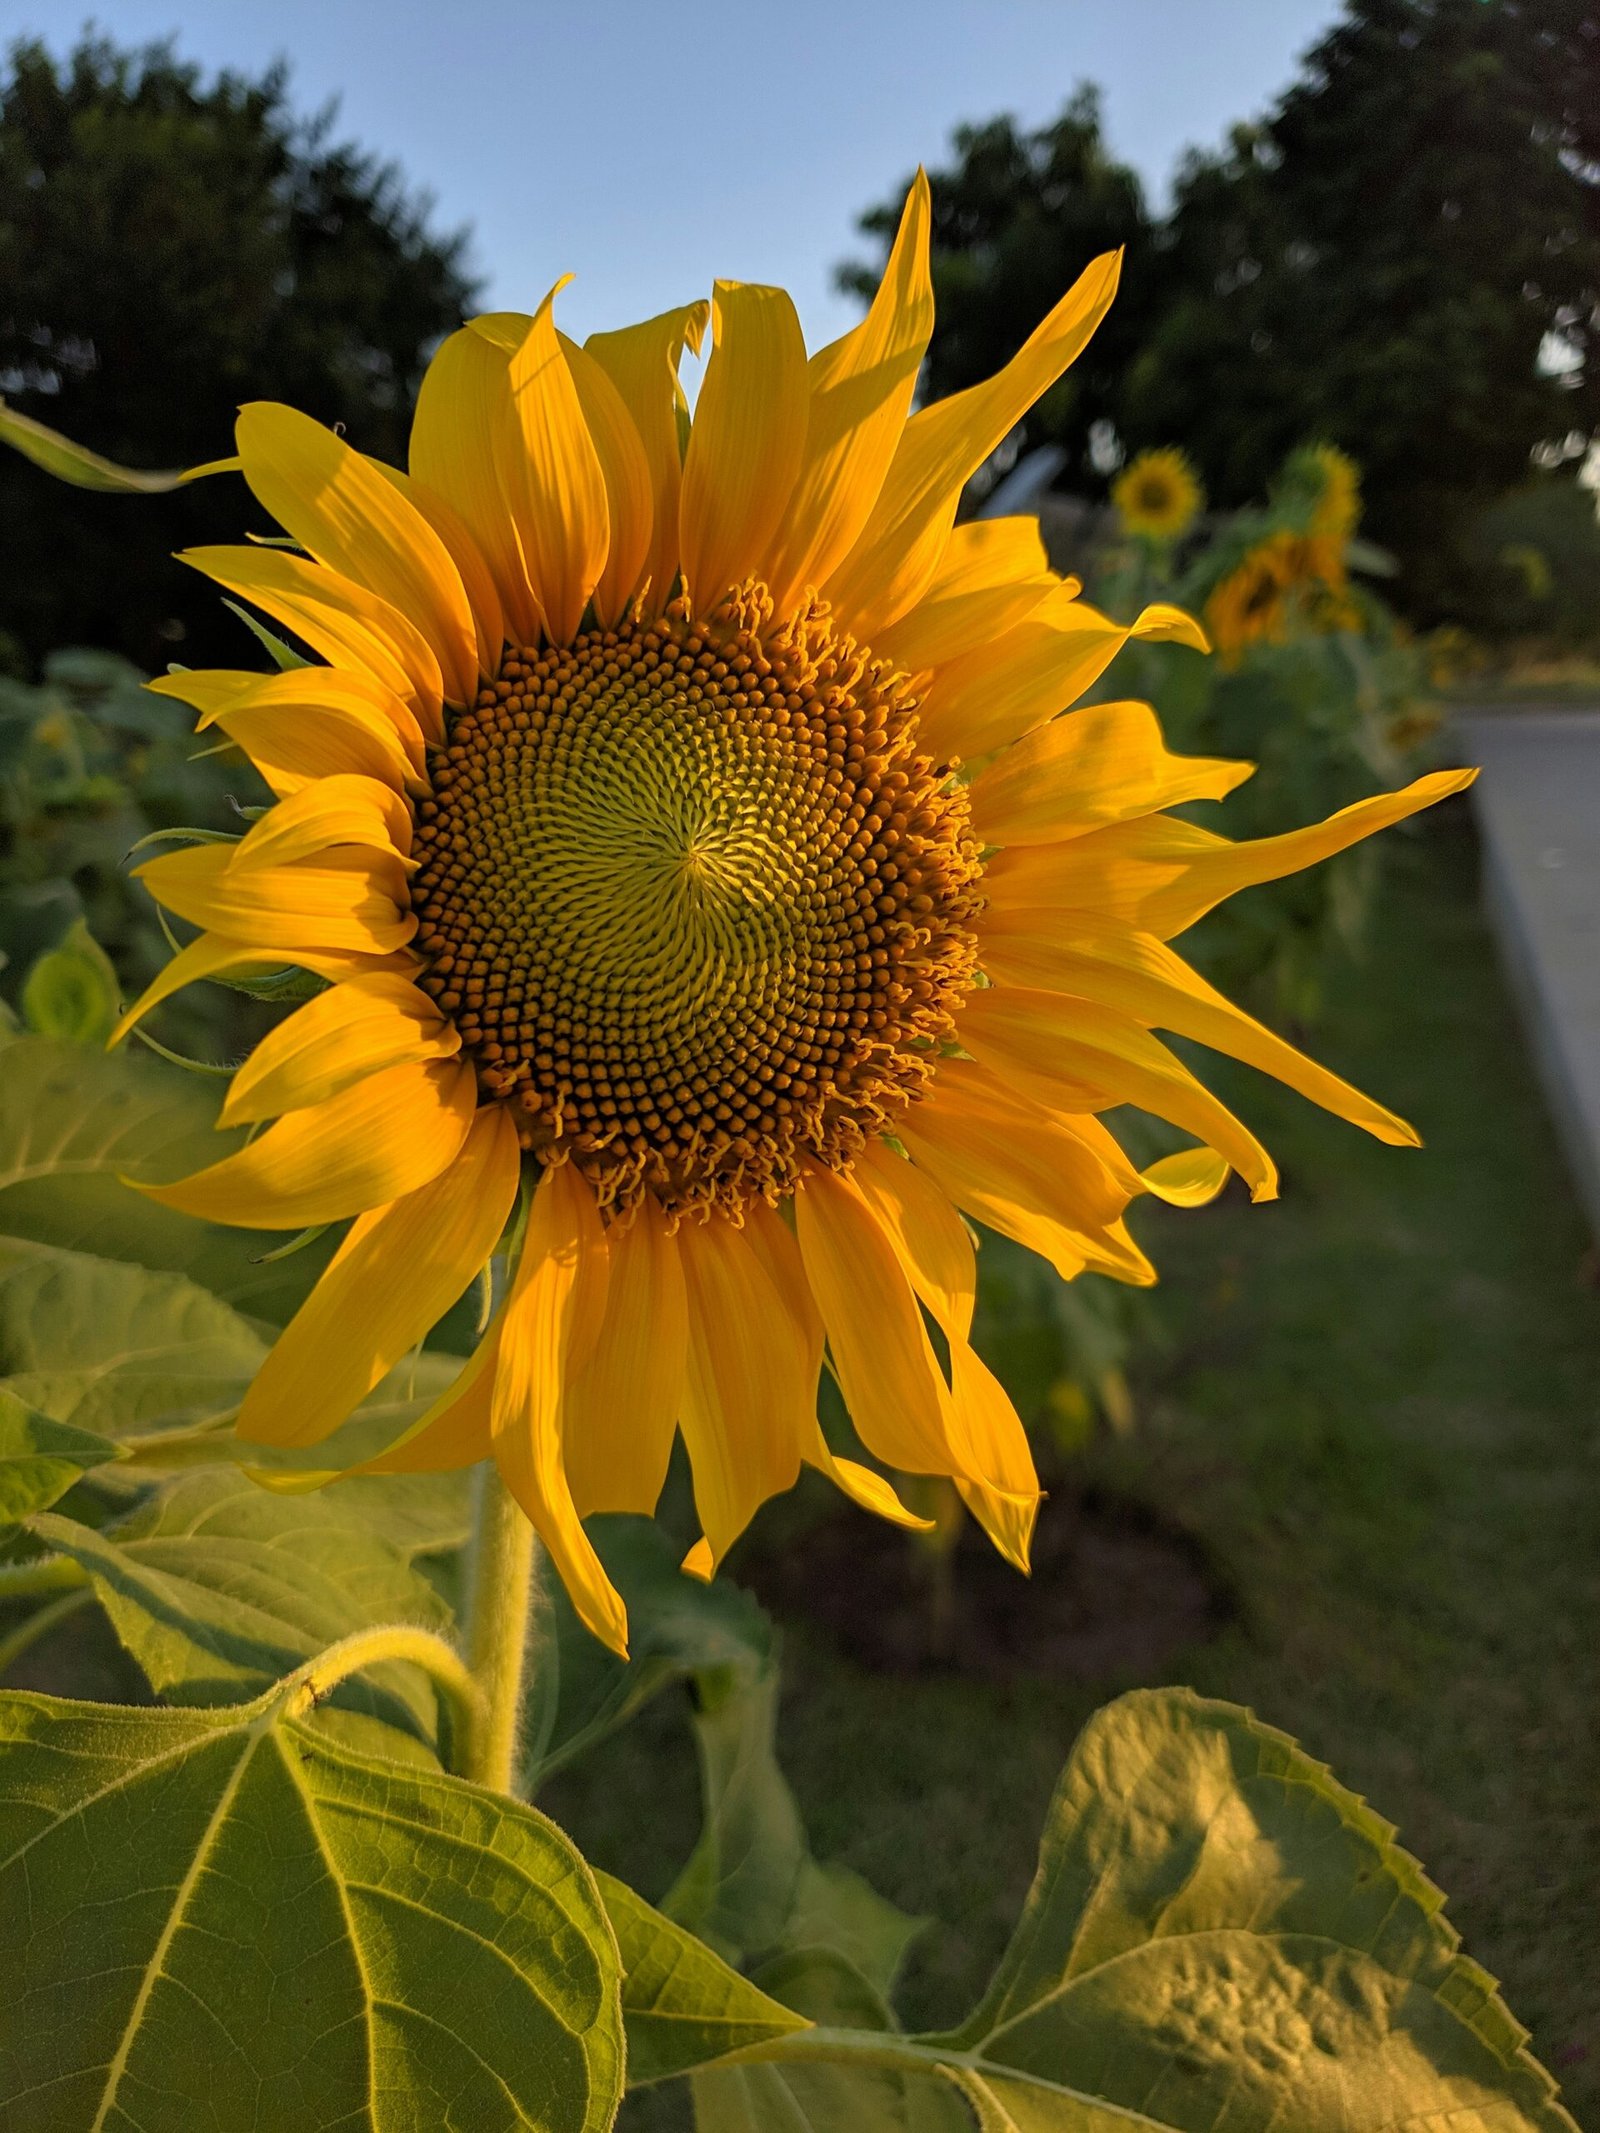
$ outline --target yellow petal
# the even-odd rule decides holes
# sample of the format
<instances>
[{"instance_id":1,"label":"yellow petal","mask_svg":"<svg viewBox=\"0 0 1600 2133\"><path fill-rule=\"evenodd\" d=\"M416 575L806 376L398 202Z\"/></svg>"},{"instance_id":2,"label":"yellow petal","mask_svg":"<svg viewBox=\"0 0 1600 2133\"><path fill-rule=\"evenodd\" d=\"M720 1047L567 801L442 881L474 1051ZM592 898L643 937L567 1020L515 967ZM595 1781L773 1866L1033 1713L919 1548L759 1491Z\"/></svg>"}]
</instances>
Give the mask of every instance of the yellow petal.
<instances>
[{"instance_id":1,"label":"yellow petal","mask_svg":"<svg viewBox=\"0 0 1600 2133\"><path fill-rule=\"evenodd\" d=\"M973 993L964 1006L959 1027L962 1044L1003 1079L1037 1086L1046 1101L1061 1076L1098 1091L1105 1104L1132 1103L1183 1128L1214 1149L1245 1177L1257 1201L1276 1197L1277 1173L1270 1157L1256 1138L1161 1042L1128 1017L1085 1000L1042 991L995 987Z\"/></svg>"},{"instance_id":2,"label":"yellow petal","mask_svg":"<svg viewBox=\"0 0 1600 2133\"><path fill-rule=\"evenodd\" d=\"M523 646L537 645L541 622L502 476L512 422L508 352L468 326L449 336L432 359L419 391L410 440L410 473L426 492L442 500L467 529L493 580L505 623Z\"/></svg>"},{"instance_id":3,"label":"yellow petal","mask_svg":"<svg viewBox=\"0 0 1600 2133\"><path fill-rule=\"evenodd\" d=\"M217 1120L224 1128L262 1120L321 1102L365 1076L401 1062L453 1057L460 1049L460 1036L427 995L402 976L377 975L347 979L303 1004L266 1034L234 1076Z\"/></svg>"},{"instance_id":4,"label":"yellow petal","mask_svg":"<svg viewBox=\"0 0 1600 2133\"><path fill-rule=\"evenodd\" d=\"M322 778L314 787L283 798L257 821L230 854L230 867L237 872L280 866L343 846L358 846L398 860L410 853L413 822L409 805L385 782L351 773Z\"/></svg>"},{"instance_id":5,"label":"yellow petal","mask_svg":"<svg viewBox=\"0 0 1600 2133\"><path fill-rule=\"evenodd\" d=\"M1230 1173L1229 1165L1208 1148L1194 1147L1159 1159L1141 1172L1141 1183L1147 1192L1169 1204L1189 1208L1207 1205L1222 1190Z\"/></svg>"},{"instance_id":6,"label":"yellow petal","mask_svg":"<svg viewBox=\"0 0 1600 2133\"><path fill-rule=\"evenodd\" d=\"M443 679L437 655L411 620L385 601L327 568L278 548L218 546L184 550L179 559L280 621L337 669L369 675L408 704L424 733L435 743L443 740L442 700Z\"/></svg>"},{"instance_id":7,"label":"yellow petal","mask_svg":"<svg viewBox=\"0 0 1600 2133\"><path fill-rule=\"evenodd\" d=\"M300 546L325 566L388 603L421 631L438 661L446 697L460 706L475 700L478 676L476 635L468 597L453 559L432 526L370 461L325 427L294 408L270 402L252 402L240 409L235 437L247 482L259 500Z\"/></svg>"},{"instance_id":8,"label":"yellow petal","mask_svg":"<svg viewBox=\"0 0 1600 2133\"><path fill-rule=\"evenodd\" d=\"M612 628L625 614L640 585L652 544L654 501L649 463L635 423L612 380L594 358L565 336L558 337L589 435L603 471L610 537L605 564L593 593L596 618L602 628Z\"/></svg>"},{"instance_id":9,"label":"yellow petal","mask_svg":"<svg viewBox=\"0 0 1600 2133\"><path fill-rule=\"evenodd\" d=\"M492 1455L491 1413L495 1371L499 1360L498 1325L491 1327L452 1384L385 1451L345 1471L353 1474L450 1471L478 1464Z\"/></svg>"},{"instance_id":10,"label":"yellow petal","mask_svg":"<svg viewBox=\"0 0 1600 2133\"><path fill-rule=\"evenodd\" d=\"M1153 1281L1153 1270L1116 1237L1116 1224L1140 1186L1130 1164L1116 1162L1094 1120L1063 1116L1010 1087L971 1060L943 1060L926 1099L915 1106L897 1131L916 1164L964 1212L1042 1255L1068 1280L1090 1267L1126 1280Z\"/></svg>"},{"instance_id":11,"label":"yellow petal","mask_svg":"<svg viewBox=\"0 0 1600 2133\"><path fill-rule=\"evenodd\" d=\"M976 1262L971 1240L953 1205L929 1176L876 1141L857 1165L852 1176L892 1244L916 1294L945 1335L950 1354L948 1435L962 1449L963 1465L957 1476L966 1500L1002 1553L1025 1572L1040 1493L1024 1429L1006 1391L969 1342L976 1292ZM972 1478L976 1473L999 1477L1005 1485L998 1488Z\"/></svg>"},{"instance_id":12,"label":"yellow petal","mask_svg":"<svg viewBox=\"0 0 1600 2133\"><path fill-rule=\"evenodd\" d=\"M514 1205L520 1172L520 1152L514 1126L504 1106L479 1108L455 1159L434 1179L408 1194L358 1217L317 1284L271 1350L246 1395L236 1426L247 1440L283 1446L310 1445L329 1435L450 1309L492 1253Z\"/></svg>"},{"instance_id":13,"label":"yellow petal","mask_svg":"<svg viewBox=\"0 0 1600 2133\"><path fill-rule=\"evenodd\" d=\"M688 1302L688 1365L681 1424L693 1471L695 1501L713 1570L763 1502L794 1485L814 1421L815 1374L801 1322L773 1282L752 1243L726 1219L715 1214L704 1223L684 1222L677 1233Z\"/></svg>"},{"instance_id":14,"label":"yellow petal","mask_svg":"<svg viewBox=\"0 0 1600 2133\"><path fill-rule=\"evenodd\" d=\"M970 793L974 829L987 845L1048 843L1080 835L1108 824L1199 799L1220 800L1253 774L1254 765L1244 761L1182 756L1167 751L1156 714L1145 703L1127 702L1085 706L1035 729L1007 749L973 780Z\"/></svg>"},{"instance_id":15,"label":"yellow petal","mask_svg":"<svg viewBox=\"0 0 1600 2133\"><path fill-rule=\"evenodd\" d=\"M1131 626L1119 625L1074 595L1067 584L1038 604L1029 617L1001 638L936 669L924 698L922 722L930 746L947 758L975 758L1003 746L1055 716L1099 678L1129 639L1176 637L1175 608L1146 608Z\"/></svg>"},{"instance_id":16,"label":"yellow petal","mask_svg":"<svg viewBox=\"0 0 1600 2133\"><path fill-rule=\"evenodd\" d=\"M928 182L920 169L910 191L884 275L864 321L812 358L808 368L808 409L804 448L793 490L762 568L780 618L794 611L808 587L820 587L853 546L876 503L905 422L933 323L934 304L928 257L930 205Z\"/></svg>"},{"instance_id":17,"label":"yellow petal","mask_svg":"<svg viewBox=\"0 0 1600 2133\"><path fill-rule=\"evenodd\" d=\"M426 792L426 782L395 722L374 706L353 701L309 702L310 691L302 686L297 702L292 691L277 698L259 695L231 703L215 713L212 720L248 757L280 799L333 776L352 775L375 780L397 791ZM415 724L406 708L393 700L414 732ZM358 677L340 676L343 683Z\"/></svg>"},{"instance_id":18,"label":"yellow petal","mask_svg":"<svg viewBox=\"0 0 1600 2133\"><path fill-rule=\"evenodd\" d=\"M491 1407L492 1451L503 1479L540 1535L583 1623L620 1657L627 1654L627 1613L584 1531L568 1485L563 1458L563 1411L575 1330L587 1308L582 1292L605 1287L607 1262L606 1241L593 1191L573 1164L548 1168L533 1196L520 1262L501 1319Z\"/></svg>"},{"instance_id":19,"label":"yellow petal","mask_svg":"<svg viewBox=\"0 0 1600 2133\"><path fill-rule=\"evenodd\" d=\"M686 1372L687 1308L678 1245L657 1202L647 1196L626 1228L609 1232L610 1259L604 1316L589 1359L569 1383L563 1438L567 1479L580 1516L602 1511L653 1514L665 1480L683 1399Z\"/></svg>"},{"instance_id":20,"label":"yellow petal","mask_svg":"<svg viewBox=\"0 0 1600 2133\"><path fill-rule=\"evenodd\" d=\"M927 590L939 566L964 484L1077 356L1108 309L1116 286L1121 254L1108 254L1094 261L1010 363L992 378L921 411L906 425L876 505L858 541L823 589L843 624L870 640L907 613Z\"/></svg>"},{"instance_id":21,"label":"yellow petal","mask_svg":"<svg viewBox=\"0 0 1600 2133\"><path fill-rule=\"evenodd\" d=\"M687 406L677 374L685 345L698 354L709 315L709 304L700 302L663 313L632 327L589 337L584 350L612 381L633 422L645 454L652 494L652 533L642 572L647 586L646 613L659 613L671 597L678 569L678 534L682 465L679 419L687 420Z\"/></svg>"},{"instance_id":22,"label":"yellow petal","mask_svg":"<svg viewBox=\"0 0 1600 2133\"><path fill-rule=\"evenodd\" d=\"M974 520L953 528L938 570L925 595L906 616L874 639L873 650L914 674L949 662L994 642L1026 619L1052 594L1067 600L1082 590L1078 579L1059 579L1049 566L1035 518Z\"/></svg>"},{"instance_id":23,"label":"yellow petal","mask_svg":"<svg viewBox=\"0 0 1600 2133\"><path fill-rule=\"evenodd\" d=\"M205 670L181 670L146 681L142 686L152 693L172 698L201 712L195 728L201 732L212 724L220 711L251 694L266 678L257 670L209 669ZM332 669L320 669L323 674L332 674Z\"/></svg>"},{"instance_id":24,"label":"yellow petal","mask_svg":"<svg viewBox=\"0 0 1600 2133\"><path fill-rule=\"evenodd\" d=\"M394 970L408 976L420 969L416 959L403 950L387 955L364 955L358 952L302 950L292 957L265 955L262 948L210 933L203 933L178 951L119 1021L108 1042L108 1049L118 1044L145 1014L188 984L226 974L269 973L283 967L286 960L317 975L342 978L377 970Z\"/></svg>"},{"instance_id":25,"label":"yellow petal","mask_svg":"<svg viewBox=\"0 0 1600 2133\"><path fill-rule=\"evenodd\" d=\"M681 568L696 614L714 611L726 592L759 568L786 509L801 463L808 417L804 342L791 299L781 289L718 281L713 306L714 344L701 388L684 463L679 516Z\"/></svg>"},{"instance_id":26,"label":"yellow petal","mask_svg":"<svg viewBox=\"0 0 1600 2133\"><path fill-rule=\"evenodd\" d=\"M304 951L349 951L363 955L384 955L404 947L416 932L416 919L400 902L405 890L394 855L351 851L328 852L319 861L236 871L229 847L210 845L163 855L135 871L161 905L194 924L224 936L263 960L263 950L281 960L302 961Z\"/></svg>"},{"instance_id":27,"label":"yellow petal","mask_svg":"<svg viewBox=\"0 0 1600 2133\"><path fill-rule=\"evenodd\" d=\"M1315 1062L1234 1005L1157 938L1107 922L1037 913L1030 924L1019 925L1017 914L1005 914L999 929L985 928L984 968L999 983L1055 990L1097 1002L1149 1026L1197 1041L1275 1077L1322 1107L1392 1145L1418 1145L1418 1136L1406 1122Z\"/></svg>"},{"instance_id":28,"label":"yellow petal","mask_svg":"<svg viewBox=\"0 0 1600 2133\"><path fill-rule=\"evenodd\" d=\"M996 907L1087 910L1166 940L1181 933L1224 899L1242 889L1300 871L1467 787L1478 774L1473 769L1429 774L1401 790L1356 803L1315 825L1273 837L1238 844L1188 823L1160 815L1113 826L1067 844L1039 849L1017 848L999 852L986 869L986 889Z\"/></svg>"},{"instance_id":29,"label":"yellow petal","mask_svg":"<svg viewBox=\"0 0 1600 2133\"><path fill-rule=\"evenodd\" d=\"M817 1168L795 1195L796 1230L808 1282L824 1323L833 1364L845 1404L867 1449L885 1462L906 1472L945 1473L951 1470L941 1409L944 1382L913 1294L887 1235L852 1182Z\"/></svg>"},{"instance_id":30,"label":"yellow petal","mask_svg":"<svg viewBox=\"0 0 1600 2133\"><path fill-rule=\"evenodd\" d=\"M852 1174L865 1200L889 1236L918 1293L942 1327L968 1334L972 1324L977 1288L977 1265L971 1237L952 1203L929 1176L876 1140L869 1143Z\"/></svg>"},{"instance_id":31,"label":"yellow petal","mask_svg":"<svg viewBox=\"0 0 1600 2133\"><path fill-rule=\"evenodd\" d=\"M144 685L154 693L172 697L201 711L196 730L201 732L220 722L223 713L256 708L340 713L397 741L409 770L422 775L426 761L424 736L408 704L370 677L323 667L304 667L273 674L204 671L166 675ZM387 739L381 741L386 757L390 752Z\"/></svg>"},{"instance_id":32,"label":"yellow petal","mask_svg":"<svg viewBox=\"0 0 1600 2133\"><path fill-rule=\"evenodd\" d=\"M139 1189L175 1210L232 1226L295 1229L342 1220L418 1190L454 1160L471 1125L477 1100L473 1069L458 1061L398 1065L362 1080L314 1108L292 1112L235 1153L182 1181Z\"/></svg>"},{"instance_id":33,"label":"yellow petal","mask_svg":"<svg viewBox=\"0 0 1600 2133\"><path fill-rule=\"evenodd\" d=\"M499 672L505 641L504 609L495 579L474 536L453 505L416 478L373 458L366 463L401 492L412 508L426 520L445 547L458 572L469 604L475 633L478 673L491 678Z\"/></svg>"},{"instance_id":34,"label":"yellow petal","mask_svg":"<svg viewBox=\"0 0 1600 2133\"><path fill-rule=\"evenodd\" d=\"M605 475L553 322L553 302L562 281L546 297L510 359L508 378L518 450L514 464L503 470L530 582L552 641L566 645L575 635L606 562L609 538Z\"/></svg>"}]
</instances>

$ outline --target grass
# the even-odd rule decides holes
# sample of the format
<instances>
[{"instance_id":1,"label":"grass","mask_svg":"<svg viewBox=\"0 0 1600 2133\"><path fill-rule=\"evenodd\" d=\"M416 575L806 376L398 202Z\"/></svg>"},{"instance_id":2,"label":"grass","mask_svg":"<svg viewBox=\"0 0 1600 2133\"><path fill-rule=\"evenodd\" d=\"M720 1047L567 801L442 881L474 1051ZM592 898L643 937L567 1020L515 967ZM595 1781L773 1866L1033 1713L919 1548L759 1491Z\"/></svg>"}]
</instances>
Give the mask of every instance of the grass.
<instances>
[{"instance_id":1,"label":"grass","mask_svg":"<svg viewBox=\"0 0 1600 2133\"><path fill-rule=\"evenodd\" d=\"M1164 1676L1243 1703L1292 1732L1389 1817L1442 1886L1468 1949L1496 1975L1580 2119L1600 2103L1600 1967L1592 1956L1600 1835L1593 1724L1600 1702L1599 1299L1584 1235L1478 910L1471 827L1458 810L1396 849L1371 959L1332 985L1320 1055L1419 1123L1428 1141L1420 1154L1383 1148L1242 1071L1211 1076L1260 1129L1284 1167L1283 1200L1257 1209L1230 1198L1200 1215L1145 1209L1140 1231L1164 1270L1160 1345L1136 1363L1137 1426L1095 1439L1081 1460L1088 1481L1139 1500L1194 1538L1234 1600L1229 1625L1164 1668ZM781 1750L820 1855L847 1861L903 1906L937 1920L913 1952L900 1999L912 2023L949 2020L976 1995L1005 1939L1031 1872L1038 1824L1059 1767L1084 1717L1129 1678L987 1681L951 1675L868 1676L799 1618L788 1620ZM696 1828L695 1773L676 1713L663 1704L549 1801L591 1857L657 1895Z\"/></svg>"}]
</instances>

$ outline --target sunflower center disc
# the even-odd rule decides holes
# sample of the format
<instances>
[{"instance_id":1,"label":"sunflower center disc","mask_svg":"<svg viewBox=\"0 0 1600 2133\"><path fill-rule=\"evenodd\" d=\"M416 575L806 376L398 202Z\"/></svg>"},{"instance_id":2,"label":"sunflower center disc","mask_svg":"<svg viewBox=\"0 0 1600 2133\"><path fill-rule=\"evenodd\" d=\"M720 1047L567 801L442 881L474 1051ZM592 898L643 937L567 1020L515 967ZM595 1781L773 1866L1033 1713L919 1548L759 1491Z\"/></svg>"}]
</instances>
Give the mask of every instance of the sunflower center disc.
<instances>
[{"instance_id":1,"label":"sunflower center disc","mask_svg":"<svg viewBox=\"0 0 1600 2133\"><path fill-rule=\"evenodd\" d=\"M774 631L764 591L750 586L707 624L679 616L580 636L572 646L514 653L453 729L419 813L413 893L428 989L457 1023L486 1092L512 1103L524 1144L547 1159L571 1156L619 1213L651 1191L673 1212L782 1194L808 1155L842 1168L920 1092L974 970L979 861L964 796L916 746L916 702L903 678L833 632L820 611Z\"/></svg>"}]
</instances>

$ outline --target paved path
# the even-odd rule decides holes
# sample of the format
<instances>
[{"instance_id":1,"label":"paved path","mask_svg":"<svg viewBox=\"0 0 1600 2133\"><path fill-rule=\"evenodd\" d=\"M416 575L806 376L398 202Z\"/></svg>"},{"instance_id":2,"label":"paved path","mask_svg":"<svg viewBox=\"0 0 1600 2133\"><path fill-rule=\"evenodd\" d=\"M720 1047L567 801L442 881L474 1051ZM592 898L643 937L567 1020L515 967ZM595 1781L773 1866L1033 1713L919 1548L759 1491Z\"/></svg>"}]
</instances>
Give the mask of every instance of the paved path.
<instances>
[{"instance_id":1,"label":"paved path","mask_svg":"<svg viewBox=\"0 0 1600 2133\"><path fill-rule=\"evenodd\" d=\"M1595 1236L1600 1241L1600 712L1463 709L1453 721L1464 760L1481 764L1484 773L1471 790L1484 843L1484 893L1551 1108Z\"/></svg>"}]
</instances>

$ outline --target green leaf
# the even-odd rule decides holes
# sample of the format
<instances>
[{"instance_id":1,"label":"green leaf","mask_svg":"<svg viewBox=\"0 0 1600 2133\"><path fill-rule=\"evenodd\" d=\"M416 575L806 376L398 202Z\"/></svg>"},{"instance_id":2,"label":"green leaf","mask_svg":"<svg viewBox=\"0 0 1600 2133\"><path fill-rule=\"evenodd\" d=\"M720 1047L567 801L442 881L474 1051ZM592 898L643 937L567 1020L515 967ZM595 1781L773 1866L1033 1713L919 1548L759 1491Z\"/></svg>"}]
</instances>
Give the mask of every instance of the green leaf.
<instances>
[{"instance_id":1,"label":"green leaf","mask_svg":"<svg viewBox=\"0 0 1600 2133\"><path fill-rule=\"evenodd\" d=\"M1438 1893L1383 1821L1290 1740L1237 1707L1166 1689L1129 1694L1096 1715L1082 1734L1052 1802L1035 1881L1013 1941L982 2004L957 2031L917 2038L865 2037L857 2027L818 2028L754 2048L747 2058L941 2071L959 2086L987 2133L1277 2133L1331 2133L1445 2122L1457 2133L1576 2133L1487 1974L1461 1955Z\"/></svg>"},{"instance_id":2,"label":"green leaf","mask_svg":"<svg viewBox=\"0 0 1600 2133\"><path fill-rule=\"evenodd\" d=\"M770 2133L773 2128L812 2129L823 2133L970 2133L971 2120L950 2083L936 2071L883 2065L822 2063L790 2066L751 2065L697 2072L691 2082L698 2133ZM854 1965L831 1949L805 1947L776 1958L757 1973L759 1984L788 2006L834 2031L894 2032L894 2017L882 1997Z\"/></svg>"},{"instance_id":3,"label":"green leaf","mask_svg":"<svg viewBox=\"0 0 1600 2133\"><path fill-rule=\"evenodd\" d=\"M114 967L81 918L76 919L60 944L35 960L24 981L20 998L23 1020L33 1032L83 1045L103 1045L109 1037L120 1013L120 988Z\"/></svg>"},{"instance_id":4,"label":"green leaf","mask_svg":"<svg viewBox=\"0 0 1600 2133\"><path fill-rule=\"evenodd\" d=\"M395 1547L361 1524L353 1507L338 1491L288 1497L264 1491L232 1468L200 1468L165 1485L113 1527L99 1532L48 1511L31 1518L30 1529L45 1545L81 1564L119 1637L159 1694L185 1704L225 1703L259 1690L356 1629L401 1621L437 1630L449 1621L445 1604ZM431 1740L434 1715L432 1690L411 1667L391 1663L340 1689L340 1702Z\"/></svg>"},{"instance_id":5,"label":"green leaf","mask_svg":"<svg viewBox=\"0 0 1600 2133\"><path fill-rule=\"evenodd\" d=\"M268 652L279 670L288 670L305 666L309 661L240 604L225 598L222 604L234 614L251 632Z\"/></svg>"},{"instance_id":6,"label":"green leaf","mask_svg":"<svg viewBox=\"0 0 1600 2133\"><path fill-rule=\"evenodd\" d=\"M625 1722L666 1684L715 1668L755 1676L767 1666L773 1649L772 1625L756 1601L729 1580L708 1582L685 1575L678 1567L678 1553L653 1519L609 1515L592 1521L589 1530L608 1573L628 1605L631 1661L618 1660L579 1624L560 1583L550 1594L554 1665L541 1658L538 1672L559 1682L554 1710L548 1714L549 1744L535 1747L536 1782L541 1782Z\"/></svg>"},{"instance_id":7,"label":"green leaf","mask_svg":"<svg viewBox=\"0 0 1600 2133\"><path fill-rule=\"evenodd\" d=\"M56 1501L86 1471L121 1456L120 1447L104 1438L54 1421L30 1408L11 1391L0 1386L0 1527L8 1526Z\"/></svg>"},{"instance_id":8,"label":"green leaf","mask_svg":"<svg viewBox=\"0 0 1600 2133\"><path fill-rule=\"evenodd\" d=\"M337 1240L333 1236L288 1259L268 1265L254 1263L283 1237L201 1222L162 1207L121 1181L126 1175L166 1181L219 1160L239 1145L239 1135L213 1131L219 1089L145 1055L110 1053L35 1035L7 1042L0 1082L0 1233L186 1274L204 1288L279 1324L294 1311L323 1269Z\"/></svg>"},{"instance_id":9,"label":"green leaf","mask_svg":"<svg viewBox=\"0 0 1600 2133\"><path fill-rule=\"evenodd\" d=\"M0 2026L0 2121L37 2133L194 2133L200 2126L282 2133L490 2133L604 2133L620 2091L623 2044L617 1954L595 1884L567 1838L533 1810L447 1777L353 1754L304 1724L285 1695L230 1712L138 1711L12 1694L0 1699L0 1970L8 1979L7 2019Z\"/></svg>"},{"instance_id":10,"label":"green leaf","mask_svg":"<svg viewBox=\"0 0 1600 2133\"><path fill-rule=\"evenodd\" d=\"M775 1741L778 1677L770 1663L757 1674L726 1669L696 1677L701 1702L695 1722L705 1804L705 1822L694 1852L665 1901L664 1910L731 1955L756 1956L798 1947L825 1946L848 1960L881 1992L888 1992L907 1947L925 1923L902 1913L846 1867L820 1864L812 1859L797 1804L776 1760Z\"/></svg>"},{"instance_id":11,"label":"green leaf","mask_svg":"<svg viewBox=\"0 0 1600 2133\"><path fill-rule=\"evenodd\" d=\"M124 1439L158 1431L197 1430L218 1422L235 1410L266 1349L259 1336L228 1305L183 1277L79 1253L0 1237L0 1370L12 1392L59 1421Z\"/></svg>"},{"instance_id":12,"label":"green leaf","mask_svg":"<svg viewBox=\"0 0 1600 2133\"><path fill-rule=\"evenodd\" d=\"M623 2005L628 2041L627 2068L629 2086L648 2085L707 2065L731 2052L806 2026L806 2021L727 1965L717 1954L611 1876L596 1871L595 1878L616 1935L624 1973Z\"/></svg>"}]
</instances>

